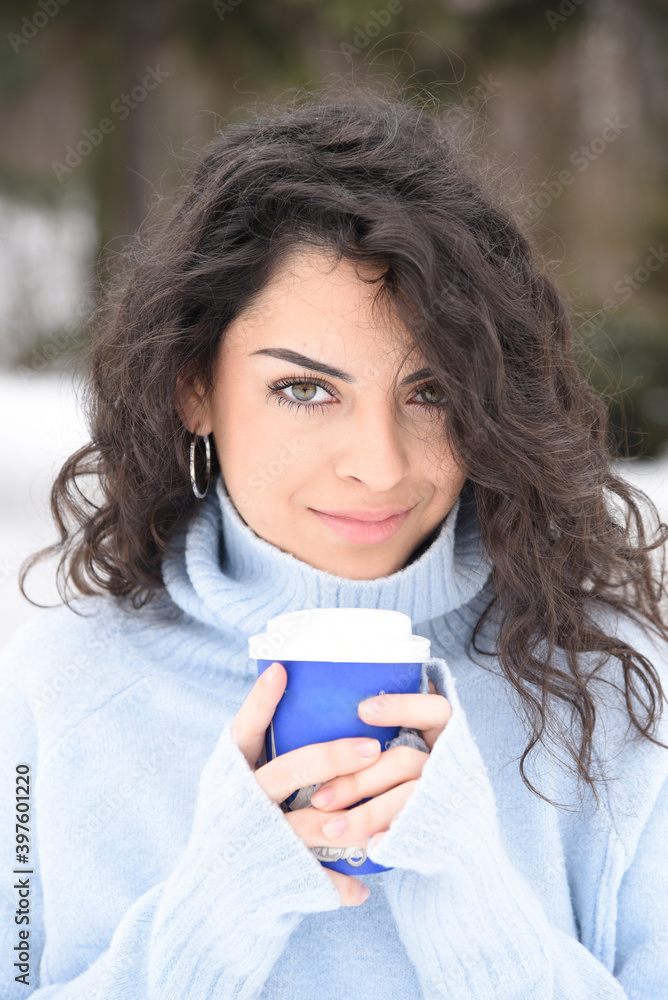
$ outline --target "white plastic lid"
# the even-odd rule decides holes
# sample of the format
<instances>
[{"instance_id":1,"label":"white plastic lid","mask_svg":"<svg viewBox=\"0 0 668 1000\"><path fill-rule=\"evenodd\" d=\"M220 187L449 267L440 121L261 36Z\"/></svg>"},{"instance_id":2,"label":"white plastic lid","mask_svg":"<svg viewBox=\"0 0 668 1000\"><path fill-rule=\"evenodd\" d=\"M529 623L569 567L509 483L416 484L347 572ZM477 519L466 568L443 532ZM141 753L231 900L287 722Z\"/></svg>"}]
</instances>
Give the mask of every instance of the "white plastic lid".
<instances>
[{"instance_id":1,"label":"white plastic lid","mask_svg":"<svg viewBox=\"0 0 668 1000\"><path fill-rule=\"evenodd\" d=\"M424 662L430 658L430 639L412 635L412 623L409 615L389 610L358 608L327 608L323 609L306 609L281 615L267 620L266 632L249 637L249 657L266 660L311 660L339 662Z\"/></svg>"}]
</instances>

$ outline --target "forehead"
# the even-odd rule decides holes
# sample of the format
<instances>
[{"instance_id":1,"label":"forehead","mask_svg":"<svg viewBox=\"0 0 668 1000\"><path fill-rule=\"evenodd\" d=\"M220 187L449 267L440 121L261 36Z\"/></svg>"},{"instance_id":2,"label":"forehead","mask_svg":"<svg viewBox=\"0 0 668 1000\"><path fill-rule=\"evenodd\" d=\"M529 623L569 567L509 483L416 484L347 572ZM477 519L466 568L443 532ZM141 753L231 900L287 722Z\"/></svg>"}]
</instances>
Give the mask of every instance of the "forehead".
<instances>
[{"instance_id":1,"label":"forehead","mask_svg":"<svg viewBox=\"0 0 668 1000\"><path fill-rule=\"evenodd\" d=\"M315 357L320 353L332 361L343 361L362 354L391 354L394 360L411 351L412 343L405 328L396 315L389 296L375 302L385 269L368 263L357 265L346 259L338 261L331 252L300 248L289 255L273 277L227 329L223 346L224 354L249 354L262 347L275 346L290 347ZM367 279L381 279L370 285Z\"/></svg>"}]
</instances>

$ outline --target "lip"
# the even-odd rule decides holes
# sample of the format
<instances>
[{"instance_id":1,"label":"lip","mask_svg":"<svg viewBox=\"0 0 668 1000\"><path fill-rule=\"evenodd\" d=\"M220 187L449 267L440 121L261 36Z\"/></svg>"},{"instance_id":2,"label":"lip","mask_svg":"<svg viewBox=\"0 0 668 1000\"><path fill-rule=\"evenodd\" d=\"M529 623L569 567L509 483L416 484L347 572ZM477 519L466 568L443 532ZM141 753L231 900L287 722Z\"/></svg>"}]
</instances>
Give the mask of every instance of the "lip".
<instances>
[{"instance_id":1,"label":"lip","mask_svg":"<svg viewBox=\"0 0 668 1000\"><path fill-rule=\"evenodd\" d=\"M387 540L396 533L410 514L412 507L378 520L368 520L369 512L358 512L367 514L365 519L351 517L348 513L344 514L331 514L312 508L312 512L331 530L340 537L347 541L359 544L377 544Z\"/></svg>"},{"instance_id":2,"label":"lip","mask_svg":"<svg viewBox=\"0 0 668 1000\"><path fill-rule=\"evenodd\" d=\"M352 519L358 521L374 523L386 520L391 517L405 513L412 509L412 506L407 508L386 508L375 511L371 511L363 508L358 508L343 510L327 510L310 508L317 513L321 513L331 517Z\"/></svg>"}]
</instances>

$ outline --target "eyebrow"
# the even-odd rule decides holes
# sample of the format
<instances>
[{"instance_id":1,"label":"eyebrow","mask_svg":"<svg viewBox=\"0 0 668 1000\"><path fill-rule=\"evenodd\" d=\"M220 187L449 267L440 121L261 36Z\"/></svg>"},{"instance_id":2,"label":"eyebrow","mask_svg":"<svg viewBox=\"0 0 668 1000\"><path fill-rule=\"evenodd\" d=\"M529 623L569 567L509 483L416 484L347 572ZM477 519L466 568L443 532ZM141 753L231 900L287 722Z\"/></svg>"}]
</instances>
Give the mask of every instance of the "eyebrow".
<instances>
[{"instance_id":1,"label":"eyebrow","mask_svg":"<svg viewBox=\"0 0 668 1000\"><path fill-rule=\"evenodd\" d=\"M292 350L283 348L265 348L253 351L251 355L265 355L302 366L348 383L356 384L357 380L352 375L330 365L324 364ZM433 377L433 373L427 368L423 368L405 377L399 384L399 388L403 388L427 378Z\"/></svg>"}]
</instances>

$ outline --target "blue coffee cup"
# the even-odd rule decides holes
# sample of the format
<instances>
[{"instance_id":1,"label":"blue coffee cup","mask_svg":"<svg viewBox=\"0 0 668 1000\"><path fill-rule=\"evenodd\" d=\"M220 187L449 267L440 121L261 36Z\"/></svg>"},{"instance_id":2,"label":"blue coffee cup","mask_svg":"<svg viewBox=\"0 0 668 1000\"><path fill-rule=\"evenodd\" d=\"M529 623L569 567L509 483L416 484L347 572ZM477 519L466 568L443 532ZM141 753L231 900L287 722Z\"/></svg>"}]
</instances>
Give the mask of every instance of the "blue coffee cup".
<instances>
[{"instance_id":1,"label":"blue coffee cup","mask_svg":"<svg viewBox=\"0 0 668 1000\"><path fill-rule=\"evenodd\" d=\"M422 664L430 657L430 641L424 637L412 635L412 624L409 616L399 612L361 608L303 609L270 619L265 632L249 638L249 656L257 660L258 676L276 661L283 663L288 676L287 685L266 734L266 760L306 745L351 737L372 737L379 739L382 751L398 735L399 727L375 726L361 721L357 711L360 701L378 694L419 692ZM391 870L371 861L364 846L339 848L323 846L310 848L321 864L333 870L356 875ZM320 784L293 792L281 806L285 811L307 806Z\"/></svg>"}]
</instances>

